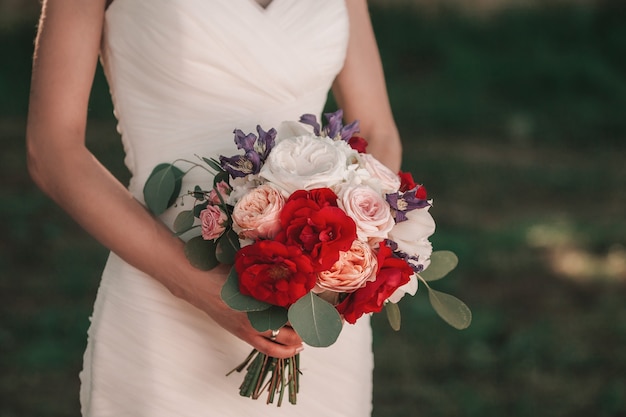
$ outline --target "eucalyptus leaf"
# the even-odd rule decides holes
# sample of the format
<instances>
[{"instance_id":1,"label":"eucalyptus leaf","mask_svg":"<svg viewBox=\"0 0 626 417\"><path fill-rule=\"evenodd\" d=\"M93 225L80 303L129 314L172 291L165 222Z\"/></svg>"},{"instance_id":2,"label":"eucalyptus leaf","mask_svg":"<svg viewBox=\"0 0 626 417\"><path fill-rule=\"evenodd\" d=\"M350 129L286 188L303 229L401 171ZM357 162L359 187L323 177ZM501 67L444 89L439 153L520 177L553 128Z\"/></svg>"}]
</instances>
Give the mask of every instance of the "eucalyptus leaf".
<instances>
[{"instance_id":1,"label":"eucalyptus leaf","mask_svg":"<svg viewBox=\"0 0 626 417\"><path fill-rule=\"evenodd\" d=\"M399 332L401 325L401 313L399 307L396 303L387 302L385 305L385 310L387 318L392 329Z\"/></svg>"},{"instance_id":2,"label":"eucalyptus leaf","mask_svg":"<svg viewBox=\"0 0 626 417\"><path fill-rule=\"evenodd\" d=\"M315 347L326 347L332 345L337 339L342 329L342 319L334 306L311 292L309 292L290 307L288 311L288 316L290 324L306 344Z\"/></svg>"},{"instance_id":3,"label":"eucalyptus leaf","mask_svg":"<svg viewBox=\"0 0 626 417\"><path fill-rule=\"evenodd\" d=\"M168 207L172 205L178 195L177 188L177 183L184 174L172 164L159 164L154 169L147 179L143 189L144 199L149 210L156 215L162 214Z\"/></svg>"},{"instance_id":4,"label":"eucalyptus leaf","mask_svg":"<svg viewBox=\"0 0 626 417\"><path fill-rule=\"evenodd\" d=\"M238 276L235 269L232 267L225 283L222 288L221 295L222 300L231 308L238 311L248 312L253 311L262 311L271 307L271 304L261 301L249 296L241 294L239 289Z\"/></svg>"},{"instance_id":5,"label":"eucalyptus leaf","mask_svg":"<svg viewBox=\"0 0 626 417\"><path fill-rule=\"evenodd\" d=\"M458 258L452 251L436 251L431 254L430 261L430 265L423 271L418 274L426 281L434 281L444 277L458 265Z\"/></svg>"},{"instance_id":6,"label":"eucalyptus leaf","mask_svg":"<svg viewBox=\"0 0 626 417\"><path fill-rule=\"evenodd\" d=\"M287 309L283 307L273 305L269 308L262 311L249 311L247 314L249 320L251 324L257 331L262 332L270 330L277 330L284 326L288 321Z\"/></svg>"},{"instance_id":7,"label":"eucalyptus leaf","mask_svg":"<svg viewBox=\"0 0 626 417\"><path fill-rule=\"evenodd\" d=\"M471 324L472 316L471 310L467 306L467 305L457 298L451 295L435 290L428 288L428 293L430 302L434 309L443 320L453 327L460 330L467 328Z\"/></svg>"},{"instance_id":8,"label":"eucalyptus leaf","mask_svg":"<svg viewBox=\"0 0 626 417\"><path fill-rule=\"evenodd\" d=\"M229 229L220 237L217 243L216 256L219 262L225 264L233 264L235 260L235 256L237 252L240 248L239 240L237 234L231 229Z\"/></svg>"},{"instance_id":9,"label":"eucalyptus leaf","mask_svg":"<svg viewBox=\"0 0 626 417\"><path fill-rule=\"evenodd\" d=\"M192 210L186 210L179 213L174 221L173 228L174 232L178 233L182 233L192 228L194 221L194 215Z\"/></svg>"},{"instance_id":10,"label":"eucalyptus leaf","mask_svg":"<svg viewBox=\"0 0 626 417\"><path fill-rule=\"evenodd\" d=\"M175 179L175 185L174 190L168 202L168 207L172 206L176 201L180 194L182 186L182 179L186 173L175 166L171 164L171 169L174 175Z\"/></svg>"},{"instance_id":11,"label":"eucalyptus leaf","mask_svg":"<svg viewBox=\"0 0 626 417\"><path fill-rule=\"evenodd\" d=\"M215 242L211 240L206 240L201 237L203 236L197 236L186 242L184 249L186 257L194 267L203 270L209 270L215 267L219 264L215 255Z\"/></svg>"}]
</instances>

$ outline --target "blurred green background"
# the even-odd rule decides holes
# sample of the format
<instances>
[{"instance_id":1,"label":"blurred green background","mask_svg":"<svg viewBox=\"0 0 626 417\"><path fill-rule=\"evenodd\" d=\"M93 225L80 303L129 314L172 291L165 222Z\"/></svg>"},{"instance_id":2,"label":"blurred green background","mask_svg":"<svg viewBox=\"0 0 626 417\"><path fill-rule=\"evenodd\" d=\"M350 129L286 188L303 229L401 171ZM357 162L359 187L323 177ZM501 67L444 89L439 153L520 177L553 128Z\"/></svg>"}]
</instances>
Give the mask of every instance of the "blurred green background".
<instances>
[{"instance_id":1,"label":"blurred green background","mask_svg":"<svg viewBox=\"0 0 626 417\"><path fill-rule=\"evenodd\" d=\"M447 327L431 310L424 292L402 302L403 328L398 334L389 329L382 314L374 318L376 363L374 416L626 416L626 73L626 6L625 1L532 1L420 2L420 7L399 0L372 2L372 15L387 74L389 93L405 145L404 168L426 185L435 202L432 212L439 227L433 239L435 249L451 249L460 256L460 268L433 287L460 296L475 312L472 327L460 332ZM37 1L0 1L0 217L0 417L79 416L78 380L89 317L106 252L31 184L25 169L24 132L33 39L37 20ZM91 103L88 145L122 181L127 181L105 82L98 72Z\"/></svg>"}]
</instances>

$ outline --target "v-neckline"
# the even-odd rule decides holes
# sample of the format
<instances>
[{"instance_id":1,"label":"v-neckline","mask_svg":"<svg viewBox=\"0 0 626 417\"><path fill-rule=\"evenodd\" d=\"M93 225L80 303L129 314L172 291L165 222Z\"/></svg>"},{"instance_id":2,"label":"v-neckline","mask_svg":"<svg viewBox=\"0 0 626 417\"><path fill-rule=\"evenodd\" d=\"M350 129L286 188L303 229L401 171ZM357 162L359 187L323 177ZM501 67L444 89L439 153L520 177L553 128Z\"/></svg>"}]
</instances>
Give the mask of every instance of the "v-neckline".
<instances>
[{"instance_id":1,"label":"v-neckline","mask_svg":"<svg viewBox=\"0 0 626 417\"><path fill-rule=\"evenodd\" d=\"M263 13L267 13L272 7L276 0L272 0L264 6L256 0L248 0L249 2L254 3L254 4L259 11Z\"/></svg>"}]
</instances>

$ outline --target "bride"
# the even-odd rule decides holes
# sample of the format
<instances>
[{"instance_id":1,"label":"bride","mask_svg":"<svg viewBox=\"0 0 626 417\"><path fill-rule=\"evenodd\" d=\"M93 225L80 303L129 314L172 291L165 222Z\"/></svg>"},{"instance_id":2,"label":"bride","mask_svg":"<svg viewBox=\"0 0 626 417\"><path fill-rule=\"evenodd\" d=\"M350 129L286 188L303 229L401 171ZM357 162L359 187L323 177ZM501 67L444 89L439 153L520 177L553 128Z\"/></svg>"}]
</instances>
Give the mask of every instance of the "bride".
<instances>
[{"instance_id":1,"label":"bride","mask_svg":"<svg viewBox=\"0 0 626 417\"><path fill-rule=\"evenodd\" d=\"M235 127L250 132L258 124L267 129L306 113L320 114L330 88L347 121L360 119L361 133L369 142L368 151L393 170L399 170L402 149L388 101L383 72L365 0L44 0L35 48L27 131L28 168L36 184L111 252L98 290L81 375L81 408L83 416L253 416L278 415L321 416L365 416L371 414L372 366L371 330L367 320L345 326L338 342L326 350L307 347L301 356L303 376L297 405L276 408L238 396L239 378L224 375L249 352L251 346L273 357L287 358L305 348L296 332L285 326L276 337L254 330L243 313L234 312L221 301L219 293L229 268L223 265L208 272L192 268L183 253L183 243L170 232L176 206L157 219L143 207L142 186L155 164L193 155L235 154L232 132ZM132 179L125 187L98 162L85 146L85 130L90 90L99 58L105 70Z\"/></svg>"}]
</instances>

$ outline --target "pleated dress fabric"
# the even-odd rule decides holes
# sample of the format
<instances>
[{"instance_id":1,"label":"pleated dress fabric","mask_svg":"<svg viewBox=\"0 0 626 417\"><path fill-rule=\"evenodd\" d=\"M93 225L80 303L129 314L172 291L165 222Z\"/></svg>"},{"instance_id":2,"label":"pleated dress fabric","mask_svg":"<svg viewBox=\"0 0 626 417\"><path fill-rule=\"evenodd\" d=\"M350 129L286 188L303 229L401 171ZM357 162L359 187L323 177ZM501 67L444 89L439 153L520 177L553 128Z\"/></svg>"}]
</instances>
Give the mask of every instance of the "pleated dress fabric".
<instances>
[{"instance_id":1,"label":"pleated dress fabric","mask_svg":"<svg viewBox=\"0 0 626 417\"><path fill-rule=\"evenodd\" d=\"M180 159L194 160L197 155L211 157L237 154L232 132L236 128L252 133L258 123L267 130L285 120L296 120L304 113L320 114L332 82L345 60L349 24L344 0L275 0L265 9L252 0L115 0L107 10L100 57L109 83L125 153L125 162L132 175L128 188L141 203L144 183L155 165ZM278 407L238 396L242 374L224 375L248 355L251 347L224 330L202 312L170 294L160 283L111 254L103 273L92 316L81 379L81 410L84 417L318 416L362 417L371 415L373 358L370 322L366 317L355 325L346 324L337 342L329 348L306 347L301 356L301 383L297 406L285 402ZM202 170L194 170L184 179L183 190L190 189L196 184L210 186L210 180ZM179 204L161 215L168 227L182 208Z\"/></svg>"}]
</instances>

